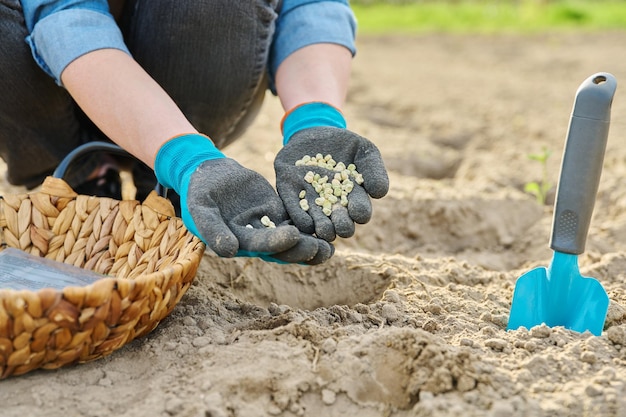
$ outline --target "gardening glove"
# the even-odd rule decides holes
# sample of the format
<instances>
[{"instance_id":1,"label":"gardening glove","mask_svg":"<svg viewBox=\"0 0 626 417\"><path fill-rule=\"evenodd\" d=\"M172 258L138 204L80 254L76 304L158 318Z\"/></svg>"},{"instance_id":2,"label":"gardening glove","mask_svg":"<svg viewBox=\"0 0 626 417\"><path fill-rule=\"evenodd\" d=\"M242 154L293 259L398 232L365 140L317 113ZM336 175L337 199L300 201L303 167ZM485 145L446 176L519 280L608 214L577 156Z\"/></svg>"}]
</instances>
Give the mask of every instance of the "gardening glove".
<instances>
[{"instance_id":1,"label":"gardening glove","mask_svg":"<svg viewBox=\"0 0 626 417\"><path fill-rule=\"evenodd\" d=\"M288 215L281 200L268 181L259 174L242 166L219 151L208 137L196 133L176 137L165 143L158 151L155 162L155 173L160 184L176 191L180 196L182 218L185 226L219 256L225 257L244 256L258 257L271 262L317 264L327 260L333 255L333 247L326 242L313 236L302 233L290 223ZM266 215L276 227L269 227L260 221Z\"/></svg>"},{"instance_id":2,"label":"gardening glove","mask_svg":"<svg viewBox=\"0 0 626 417\"><path fill-rule=\"evenodd\" d=\"M355 223L363 224L370 220L372 213L371 198L382 198L389 190L389 179L380 152L372 142L346 129L346 123L340 111L326 103L315 102L302 105L287 113L283 120L283 138L284 146L277 155L274 162L277 190L295 226L304 233L313 234L331 243L336 237L351 237L355 231ZM317 180L311 181L309 171L320 176L322 182L331 183L341 162L347 168L351 163L358 173L351 173L350 178L353 188L345 186L343 191L348 191L347 200L333 192L337 198L336 202L329 197L330 203L323 203L324 198L319 194L324 192ZM327 161L314 163L302 161L306 154L311 157L326 157ZM330 165L328 159L327 154L333 158ZM325 208L315 202L326 204ZM332 162L336 162L335 166L331 168Z\"/></svg>"}]
</instances>

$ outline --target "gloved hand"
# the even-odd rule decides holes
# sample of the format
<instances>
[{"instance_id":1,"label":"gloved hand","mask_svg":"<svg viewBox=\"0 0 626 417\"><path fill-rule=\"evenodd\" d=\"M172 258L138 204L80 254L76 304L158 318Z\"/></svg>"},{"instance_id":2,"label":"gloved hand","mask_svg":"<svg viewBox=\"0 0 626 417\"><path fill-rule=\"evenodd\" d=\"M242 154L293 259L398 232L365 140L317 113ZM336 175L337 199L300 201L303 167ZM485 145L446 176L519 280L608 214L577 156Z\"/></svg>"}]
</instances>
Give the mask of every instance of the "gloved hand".
<instances>
[{"instance_id":1,"label":"gloved hand","mask_svg":"<svg viewBox=\"0 0 626 417\"><path fill-rule=\"evenodd\" d=\"M268 181L259 174L242 166L219 151L207 137L195 134L176 137L165 143L158 152L155 163L155 171L158 181L163 185L173 189L180 195L182 220L187 228L206 243L209 248L221 257L246 256L259 257L267 261L314 264L322 263L332 256L334 249L330 244L313 236L302 233L294 226L290 224L288 215L281 200ZM268 216L276 227L267 227L261 223L262 216Z\"/></svg>"},{"instance_id":2,"label":"gloved hand","mask_svg":"<svg viewBox=\"0 0 626 417\"><path fill-rule=\"evenodd\" d=\"M309 103L298 107L286 115L283 122L284 146L277 155L274 162L277 190L294 224L303 232L315 235L329 242L333 241L337 235L341 237L351 237L355 231L355 223L363 224L370 220L372 213L371 198L382 198L389 190L389 179L380 152L372 142L346 129L344 119L340 112L332 106L322 103ZM296 166L296 162L306 155L313 156L319 154L325 156L330 154L337 163L342 162L347 166L353 163L364 180L360 185L353 179L354 187L348 196L347 207L338 202L333 204L332 213L328 217L314 201L319 195L305 178L308 171L327 177L330 183L335 173L332 169L316 166L302 165ZM309 207L306 212L300 205L300 194L303 189L306 193L305 198Z\"/></svg>"}]
</instances>

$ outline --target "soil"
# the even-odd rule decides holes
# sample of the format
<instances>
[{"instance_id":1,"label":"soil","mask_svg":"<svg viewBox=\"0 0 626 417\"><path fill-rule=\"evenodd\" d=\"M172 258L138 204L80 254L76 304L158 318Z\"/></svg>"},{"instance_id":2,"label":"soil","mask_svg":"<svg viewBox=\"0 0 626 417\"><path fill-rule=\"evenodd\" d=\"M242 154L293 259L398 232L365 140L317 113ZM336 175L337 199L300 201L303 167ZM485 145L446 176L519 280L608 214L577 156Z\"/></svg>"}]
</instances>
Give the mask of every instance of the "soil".
<instances>
[{"instance_id":1,"label":"soil","mask_svg":"<svg viewBox=\"0 0 626 417\"><path fill-rule=\"evenodd\" d=\"M624 57L626 32L598 33L577 32L536 35L439 35L360 37L346 114L350 128L378 144L390 173L391 189L387 197L375 201L372 222L358 227L354 237L336 242L337 252L328 263L315 267L270 264L256 259L220 259L206 252L194 283L172 314L147 336L134 341L104 359L51 371L36 371L0 382L2 416L176 416L185 417L320 416L617 416L626 408L626 185L626 101L620 81L626 80ZM515 280L526 271L549 264L553 253L549 246L554 191L543 206L523 190L526 183L542 180L542 164L527 157L547 149L552 153L546 165L550 184L557 184L563 147L576 90L587 77L599 71L611 72L618 79L606 156L585 252L577 258L583 275L597 278L610 296L610 306L603 333L599 336L543 325L530 329L506 330ZM283 113L276 97L268 96L262 112L248 133L225 152L274 181L272 161L280 145L278 123ZM15 190L2 182L4 193Z\"/></svg>"}]
</instances>

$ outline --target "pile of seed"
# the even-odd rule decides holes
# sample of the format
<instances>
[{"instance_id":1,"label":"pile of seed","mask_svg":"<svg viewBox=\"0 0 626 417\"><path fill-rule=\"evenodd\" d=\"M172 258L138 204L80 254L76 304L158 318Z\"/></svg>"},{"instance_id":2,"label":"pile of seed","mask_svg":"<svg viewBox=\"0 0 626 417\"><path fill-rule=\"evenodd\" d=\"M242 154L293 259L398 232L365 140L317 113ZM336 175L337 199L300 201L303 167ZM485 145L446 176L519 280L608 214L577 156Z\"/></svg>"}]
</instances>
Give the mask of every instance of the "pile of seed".
<instances>
[{"instance_id":1,"label":"pile of seed","mask_svg":"<svg viewBox=\"0 0 626 417\"><path fill-rule=\"evenodd\" d=\"M356 166L351 163L346 166L344 162L336 162L329 153L325 156L319 153L315 156L306 155L295 162L295 166L314 166L327 169L336 173L331 180L326 174L324 176L309 170L304 177L304 180L312 186L318 195L314 200L316 205L322 208L323 213L328 216L332 215L333 206L338 203L345 207L348 205L348 195L353 190L355 181L359 185L363 183L363 176L356 170ZM306 190L302 189L299 194L300 202L300 206L304 211L308 211L310 207L306 195Z\"/></svg>"}]
</instances>

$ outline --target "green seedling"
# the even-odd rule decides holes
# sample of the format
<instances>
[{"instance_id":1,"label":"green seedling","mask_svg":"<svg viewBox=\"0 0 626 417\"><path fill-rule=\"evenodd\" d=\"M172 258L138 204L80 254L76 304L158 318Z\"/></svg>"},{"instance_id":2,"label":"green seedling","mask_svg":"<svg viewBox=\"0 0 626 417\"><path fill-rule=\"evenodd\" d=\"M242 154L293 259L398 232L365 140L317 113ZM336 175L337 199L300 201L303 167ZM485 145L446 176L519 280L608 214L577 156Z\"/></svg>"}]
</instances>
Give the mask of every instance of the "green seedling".
<instances>
[{"instance_id":1,"label":"green seedling","mask_svg":"<svg viewBox=\"0 0 626 417\"><path fill-rule=\"evenodd\" d=\"M551 151L544 147L541 154L529 154L528 158L540 163L542 167L542 179L539 181L527 182L524 187L524 191L535 196L537 201L541 205L545 205L548 192L552 187L552 183L548 180L547 161L551 154Z\"/></svg>"}]
</instances>

